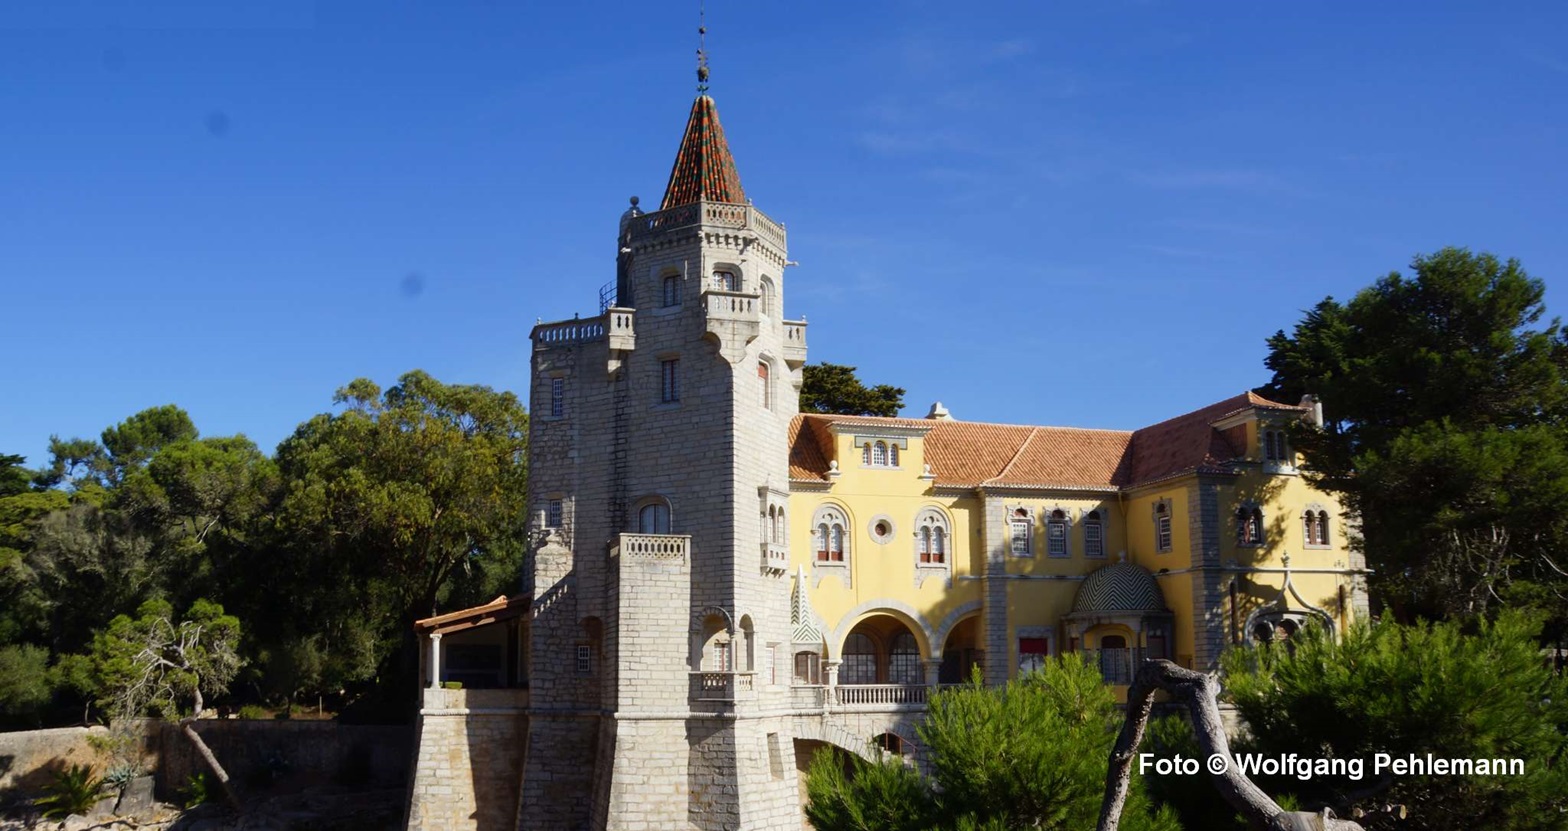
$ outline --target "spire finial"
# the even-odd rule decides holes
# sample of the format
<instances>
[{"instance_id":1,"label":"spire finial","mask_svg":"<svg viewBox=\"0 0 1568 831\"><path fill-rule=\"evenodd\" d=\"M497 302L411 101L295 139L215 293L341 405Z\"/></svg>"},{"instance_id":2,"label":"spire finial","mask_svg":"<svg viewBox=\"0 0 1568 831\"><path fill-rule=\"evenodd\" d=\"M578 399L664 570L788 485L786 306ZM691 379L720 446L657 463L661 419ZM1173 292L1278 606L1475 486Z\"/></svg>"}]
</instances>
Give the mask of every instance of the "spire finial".
<instances>
[{"instance_id":1,"label":"spire finial","mask_svg":"<svg viewBox=\"0 0 1568 831\"><path fill-rule=\"evenodd\" d=\"M705 47L705 0L699 0L699 47L697 51L697 76L698 80L697 91L701 93L706 93L708 89L708 80L709 74L708 59Z\"/></svg>"}]
</instances>

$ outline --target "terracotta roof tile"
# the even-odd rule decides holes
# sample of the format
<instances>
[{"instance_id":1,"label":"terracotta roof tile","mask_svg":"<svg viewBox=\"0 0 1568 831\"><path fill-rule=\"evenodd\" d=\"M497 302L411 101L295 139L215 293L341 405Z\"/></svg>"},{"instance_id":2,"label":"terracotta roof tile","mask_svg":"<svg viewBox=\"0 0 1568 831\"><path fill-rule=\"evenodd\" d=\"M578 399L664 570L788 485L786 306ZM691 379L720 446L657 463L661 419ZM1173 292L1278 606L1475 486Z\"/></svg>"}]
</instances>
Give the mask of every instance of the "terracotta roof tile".
<instances>
[{"instance_id":1,"label":"terracotta roof tile","mask_svg":"<svg viewBox=\"0 0 1568 831\"><path fill-rule=\"evenodd\" d=\"M927 428L924 457L939 485L976 487L1115 488L1147 483L1194 470L1216 470L1245 452L1235 431L1221 432L1212 423L1253 407L1299 411L1307 408L1278 403L1248 392L1136 431L1010 425L944 420L883 418L808 414L797 417L789 429L791 479L827 481L832 444L831 424Z\"/></svg>"},{"instance_id":2,"label":"terracotta roof tile","mask_svg":"<svg viewBox=\"0 0 1568 831\"><path fill-rule=\"evenodd\" d=\"M700 94L693 104L662 203L660 210L705 201L743 204L747 202L734 160L729 150L713 98Z\"/></svg>"}]
</instances>

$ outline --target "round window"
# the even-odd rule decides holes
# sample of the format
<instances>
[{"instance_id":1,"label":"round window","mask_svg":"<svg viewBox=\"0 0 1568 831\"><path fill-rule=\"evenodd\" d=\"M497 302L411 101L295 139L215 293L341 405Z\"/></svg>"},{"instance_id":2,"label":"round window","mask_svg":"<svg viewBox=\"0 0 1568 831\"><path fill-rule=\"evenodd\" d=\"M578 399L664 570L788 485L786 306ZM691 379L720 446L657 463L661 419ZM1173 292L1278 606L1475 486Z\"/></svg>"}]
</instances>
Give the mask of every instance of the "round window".
<instances>
[{"instance_id":1,"label":"round window","mask_svg":"<svg viewBox=\"0 0 1568 831\"><path fill-rule=\"evenodd\" d=\"M890 517L882 515L871 518L868 530L874 542L884 544L891 542L895 533L895 526Z\"/></svg>"}]
</instances>

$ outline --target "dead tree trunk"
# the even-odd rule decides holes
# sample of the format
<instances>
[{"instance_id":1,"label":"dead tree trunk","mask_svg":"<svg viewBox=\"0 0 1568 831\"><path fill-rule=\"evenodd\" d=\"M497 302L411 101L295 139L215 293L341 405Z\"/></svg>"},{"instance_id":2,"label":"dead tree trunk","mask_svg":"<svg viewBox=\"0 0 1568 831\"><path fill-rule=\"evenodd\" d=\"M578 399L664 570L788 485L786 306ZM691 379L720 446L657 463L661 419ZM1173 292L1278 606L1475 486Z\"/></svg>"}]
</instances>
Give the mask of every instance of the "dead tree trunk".
<instances>
[{"instance_id":1,"label":"dead tree trunk","mask_svg":"<svg viewBox=\"0 0 1568 831\"><path fill-rule=\"evenodd\" d=\"M192 744L218 782L230 806L237 810L241 810L243 805L226 771L194 728L195 721L199 719L204 709L202 696L199 688L196 692L193 714L188 718L182 719L179 723L182 732Z\"/></svg>"},{"instance_id":2,"label":"dead tree trunk","mask_svg":"<svg viewBox=\"0 0 1568 831\"><path fill-rule=\"evenodd\" d=\"M1130 781L1133 761L1144 734L1156 690L1163 690L1189 709L1194 732L1205 758L1219 755L1229 762L1221 774L1209 769L1211 781L1222 796L1256 831L1362 831L1362 826L1353 821L1336 819L1328 809L1321 814L1283 811L1278 804L1237 769L1229 749L1217 705L1217 683L1207 675L1181 668L1166 660L1148 660L1140 668L1129 691L1124 725L1111 754L1101 814L1096 831L1117 831Z\"/></svg>"}]
</instances>

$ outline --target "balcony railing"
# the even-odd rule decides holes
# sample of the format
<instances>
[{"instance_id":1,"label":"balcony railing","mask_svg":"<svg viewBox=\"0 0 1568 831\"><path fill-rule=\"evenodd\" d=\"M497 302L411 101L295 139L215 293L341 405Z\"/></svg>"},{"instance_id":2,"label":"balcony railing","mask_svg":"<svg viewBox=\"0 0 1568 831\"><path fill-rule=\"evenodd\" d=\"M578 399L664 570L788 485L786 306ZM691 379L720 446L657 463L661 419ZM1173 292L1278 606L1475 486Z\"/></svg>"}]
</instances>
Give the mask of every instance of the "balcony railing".
<instances>
[{"instance_id":1,"label":"balcony railing","mask_svg":"<svg viewBox=\"0 0 1568 831\"><path fill-rule=\"evenodd\" d=\"M629 220L628 229L631 241L636 241L678 229L699 226L729 228L750 231L781 249L785 247L786 235L784 227L750 205L710 202L700 202L642 215Z\"/></svg>"},{"instance_id":2,"label":"balcony railing","mask_svg":"<svg viewBox=\"0 0 1568 831\"><path fill-rule=\"evenodd\" d=\"M702 293L705 315L710 320L759 321L761 312L761 298L759 294L712 289L708 289Z\"/></svg>"},{"instance_id":3,"label":"balcony railing","mask_svg":"<svg viewBox=\"0 0 1568 831\"><path fill-rule=\"evenodd\" d=\"M690 674L691 698L697 701L713 701L730 702L752 698L754 691L754 672L694 672Z\"/></svg>"},{"instance_id":4,"label":"balcony railing","mask_svg":"<svg viewBox=\"0 0 1568 831\"><path fill-rule=\"evenodd\" d=\"M867 705L885 706L890 705L925 705L929 690L926 685L902 684L876 684L872 685L841 685L836 687L836 704L848 707Z\"/></svg>"},{"instance_id":5,"label":"balcony railing","mask_svg":"<svg viewBox=\"0 0 1568 831\"><path fill-rule=\"evenodd\" d=\"M612 349L629 350L635 348L634 309L618 308L609 308L601 315L586 319L576 319L537 324L530 335L536 345L570 345L597 341L609 338Z\"/></svg>"},{"instance_id":6,"label":"balcony railing","mask_svg":"<svg viewBox=\"0 0 1568 831\"><path fill-rule=\"evenodd\" d=\"M629 558L685 562L689 556L691 536L684 535L621 533L619 540L619 556L624 559Z\"/></svg>"}]
</instances>

